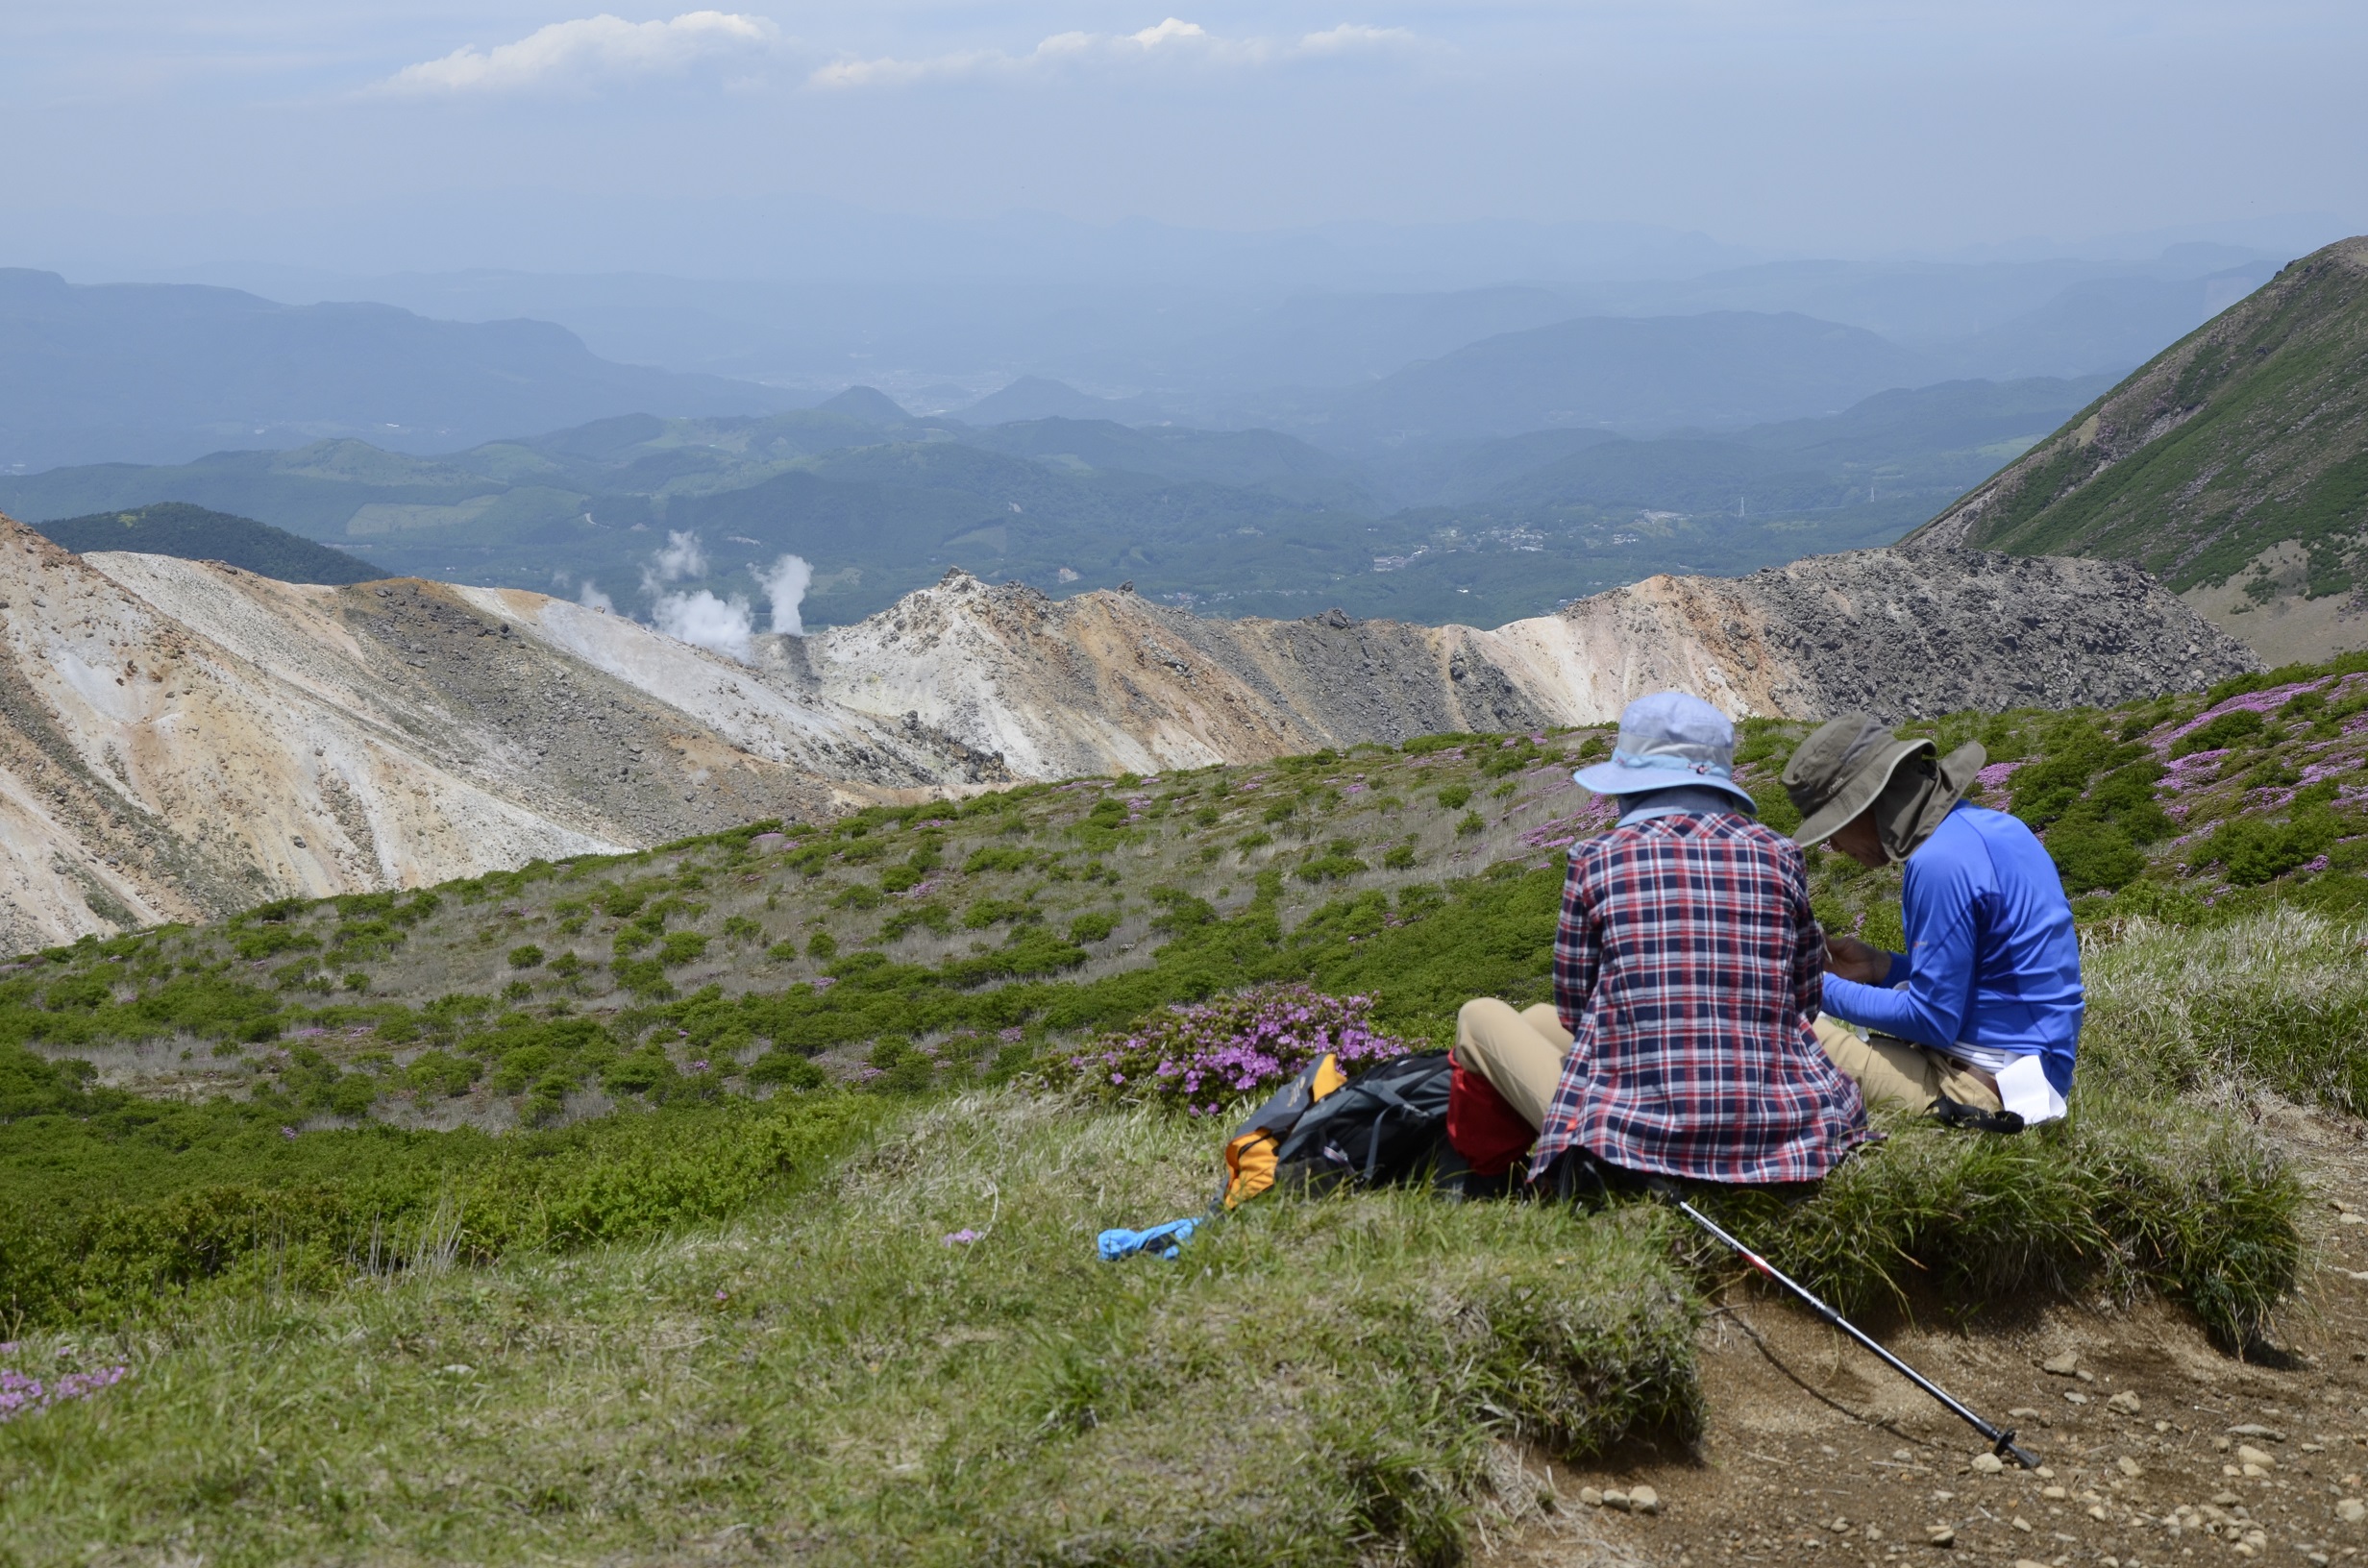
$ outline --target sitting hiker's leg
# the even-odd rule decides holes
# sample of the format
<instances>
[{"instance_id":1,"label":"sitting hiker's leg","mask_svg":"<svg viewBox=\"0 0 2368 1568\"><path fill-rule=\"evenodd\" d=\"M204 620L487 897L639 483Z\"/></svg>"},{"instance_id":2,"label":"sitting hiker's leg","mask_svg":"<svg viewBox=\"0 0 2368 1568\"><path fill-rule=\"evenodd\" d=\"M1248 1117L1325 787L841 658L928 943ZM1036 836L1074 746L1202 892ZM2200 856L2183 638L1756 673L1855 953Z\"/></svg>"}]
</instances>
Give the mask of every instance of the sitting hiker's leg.
<instances>
[{"instance_id":1,"label":"sitting hiker's leg","mask_svg":"<svg viewBox=\"0 0 2368 1568\"><path fill-rule=\"evenodd\" d=\"M1539 1003L1522 1010L1519 1015L1520 1019L1542 1037L1566 1054L1574 1038L1563 1025L1556 1008L1552 1003Z\"/></svg>"},{"instance_id":2,"label":"sitting hiker's leg","mask_svg":"<svg viewBox=\"0 0 2368 1568\"><path fill-rule=\"evenodd\" d=\"M1978 1073L1941 1054L1911 1041L1878 1034L1864 1041L1827 1015L1819 1014L1812 1022L1819 1042L1836 1066L1855 1082L1869 1104L1887 1103L1920 1113L1932 1109L1941 1094L1978 1110L1996 1111L2003 1108L1993 1084Z\"/></svg>"},{"instance_id":3,"label":"sitting hiker's leg","mask_svg":"<svg viewBox=\"0 0 2368 1568\"><path fill-rule=\"evenodd\" d=\"M1459 1013L1454 1060L1485 1079L1533 1129L1542 1127L1561 1076L1569 1037L1556 1026L1559 1041L1549 1039L1508 1004L1492 998L1482 998L1467 1003Z\"/></svg>"}]
</instances>

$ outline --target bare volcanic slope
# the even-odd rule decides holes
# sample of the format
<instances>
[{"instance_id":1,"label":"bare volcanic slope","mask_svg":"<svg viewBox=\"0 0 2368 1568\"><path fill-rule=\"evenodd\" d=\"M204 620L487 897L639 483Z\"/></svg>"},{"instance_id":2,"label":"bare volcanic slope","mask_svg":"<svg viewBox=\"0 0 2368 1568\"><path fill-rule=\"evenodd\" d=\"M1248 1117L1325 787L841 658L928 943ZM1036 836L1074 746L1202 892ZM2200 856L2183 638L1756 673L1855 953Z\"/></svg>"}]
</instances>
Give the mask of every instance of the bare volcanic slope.
<instances>
[{"instance_id":1,"label":"bare volcanic slope","mask_svg":"<svg viewBox=\"0 0 2368 1568\"><path fill-rule=\"evenodd\" d=\"M1331 746L1396 743L1419 734L1606 723L1643 691L1682 685L1739 714L1812 719L1861 706L1896 721L1968 707L2108 703L2207 684L2258 666L2253 654L2127 563L2018 557L1992 552L1867 551L1812 558L1738 579L1659 576L1492 630L1356 621L1337 611L1297 621L1211 621L1120 591L1055 601L1023 585L989 586L959 571L868 621L803 639L760 639L759 658L772 675L851 710L912 721L1003 759L1017 777L1046 777L1254 761Z\"/></svg>"},{"instance_id":2,"label":"bare volcanic slope","mask_svg":"<svg viewBox=\"0 0 2368 1568\"><path fill-rule=\"evenodd\" d=\"M401 579L338 587L285 584L218 564L118 551L81 557L0 520L0 937L3 951L160 919L203 919L275 897L414 886L545 858L633 848L764 818L809 820L859 803L915 799L980 784L1238 762L1428 734L1606 723L1641 691L1683 685L1738 713L1808 719L1858 705L1898 720L1958 708L2107 703L2208 683L2255 665L2251 655L2130 565L1965 552L1857 551L1735 579L1659 577L1494 630L1355 621L1338 611L1298 621L1207 621L1121 591L1053 601L1023 586L989 587L960 571L864 623L806 638L758 637L748 665L681 644L630 621L542 595Z\"/></svg>"},{"instance_id":3,"label":"bare volcanic slope","mask_svg":"<svg viewBox=\"0 0 2368 1568\"><path fill-rule=\"evenodd\" d=\"M211 917L272 897L420 885L544 857L634 847L768 816L807 818L1000 774L932 737L777 692L731 665L625 621L542 598L404 580L343 587L293 586L214 564L123 552L78 557L0 518L0 949L16 950L136 922Z\"/></svg>"},{"instance_id":4,"label":"bare volcanic slope","mask_svg":"<svg viewBox=\"0 0 2368 1568\"><path fill-rule=\"evenodd\" d=\"M2043 442L1911 536L1910 547L1986 547L2023 552L2134 559L2273 659L2316 658L2368 644L2368 236L2341 241L2290 264L2267 284L2156 357Z\"/></svg>"}]
</instances>

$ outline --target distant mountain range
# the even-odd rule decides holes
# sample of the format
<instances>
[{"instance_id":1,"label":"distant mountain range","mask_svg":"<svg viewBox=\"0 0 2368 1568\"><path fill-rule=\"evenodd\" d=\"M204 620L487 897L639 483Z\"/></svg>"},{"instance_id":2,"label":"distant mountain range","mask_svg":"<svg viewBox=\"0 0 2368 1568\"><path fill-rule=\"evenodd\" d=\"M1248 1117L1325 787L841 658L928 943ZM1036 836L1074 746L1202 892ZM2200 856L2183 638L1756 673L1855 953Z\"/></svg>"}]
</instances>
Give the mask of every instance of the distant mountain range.
<instances>
[{"instance_id":1,"label":"distant mountain range","mask_svg":"<svg viewBox=\"0 0 2368 1568\"><path fill-rule=\"evenodd\" d=\"M333 304L289 306L230 289L186 285L72 285L53 273L0 268L0 471L102 460L181 461L232 447L301 445L327 436L359 436L395 451L446 451L521 429L552 428L632 411L687 416L776 412L812 400L752 383L617 364L599 358L566 329L530 319L470 323L432 320L384 305Z\"/></svg>"},{"instance_id":2,"label":"distant mountain range","mask_svg":"<svg viewBox=\"0 0 2368 1568\"><path fill-rule=\"evenodd\" d=\"M2075 413L2052 436L1932 521L1916 537L1926 545L1977 546L2033 553L2117 556L2139 561L2222 624L2275 657L2315 657L2368 645L2368 236L2342 241L2291 263L2267 283Z\"/></svg>"},{"instance_id":3,"label":"distant mountain range","mask_svg":"<svg viewBox=\"0 0 2368 1568\"><path fill-rule=\"evenodd\" d=\"M1661 571L1744 572L1811 551L1886 543L2008 460L2098 390L2093 382L1967 383L1880 394L1836 416L1641 441L1596 429L1554 429L1393 452L1390 462L1354 462L1277 430L1209 430L1048 417L979 428L956 419L911 416L873 388L853 388L818 407L759 418L671 420L637 414L425 458L344 439L286 452L227 453L179 466L95 465L0 479L0 507L30 521L117 513L170 500L253 518L409 575L603 599L640 616L701 591L761 614L782 555L800 555L813 570L798 607L804 625L847 625L959 567L1063 596L1130 582L1143 594L1214 613L1302 614L1330 606L1418 621L1509 620Z\"/></svg>"}]
</instances>

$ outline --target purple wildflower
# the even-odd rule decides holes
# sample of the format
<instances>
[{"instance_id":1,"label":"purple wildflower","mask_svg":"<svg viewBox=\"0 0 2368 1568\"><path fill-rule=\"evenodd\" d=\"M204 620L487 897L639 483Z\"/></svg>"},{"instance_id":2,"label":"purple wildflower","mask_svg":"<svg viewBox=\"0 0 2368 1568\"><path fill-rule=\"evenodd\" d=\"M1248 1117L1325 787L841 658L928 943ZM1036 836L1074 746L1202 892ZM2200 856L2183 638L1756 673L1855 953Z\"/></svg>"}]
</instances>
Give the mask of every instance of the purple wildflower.
<instances>
[{"instance_id":1,"label":"purple wildflower","mask_svg":"<svg viewBox=\"0 0 2368 1568\"><path fill-rule=\"evenodd\" d=\"M0 1366L0 1422L31 1414L62 1403L86 1398L116 1384L129 1375L129 1367L121 1364L84 1373L67 1373L47 1382ZM12 1342L7 1349L16 1349Z\"/></svg>"},{"instance_id":2,"label":"purple wildflower","mask_svg":"<svg viewBox=\"0 0 2368 1568\"><path fill-rule=\"evenodd\" d=\"M1245 1094L1283 1083L1327 1051L1348 1071L1405 1051L1404 1043L1374 1031L1369 1020L1372 997L1330 997L1302 986L1267 987L1196 1006L1172 1008L1129 1035L1107 1037L1069 1063L1090 1087L1167 1103L1198 1115L1214 1113L1221 1103L1206 1099L1209 1090Z\"/></svg>"},{"instance_id":3,"label":"purple wildflower","mask_svg":"<svg viewBox=\"0 0 2368 1568\"><path fill-rule=\"evenodd\" d=\"M972 1229L966 1228L947 1235L941 1237L941 1244L949 1246L968 1245L983 1238L983 1234Z\"/></svg>"}]
</instances>

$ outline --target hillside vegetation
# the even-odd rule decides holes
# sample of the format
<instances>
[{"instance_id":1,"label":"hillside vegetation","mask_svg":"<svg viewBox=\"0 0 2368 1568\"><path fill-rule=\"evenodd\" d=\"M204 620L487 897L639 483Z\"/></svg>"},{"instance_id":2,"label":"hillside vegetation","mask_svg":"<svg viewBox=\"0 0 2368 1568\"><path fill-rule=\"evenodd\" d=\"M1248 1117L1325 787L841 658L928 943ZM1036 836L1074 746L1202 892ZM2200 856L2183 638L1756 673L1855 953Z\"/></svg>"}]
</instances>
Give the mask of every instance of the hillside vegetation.
<instances>
[{"instance_id":1,"label":"hillside vegetation","mask_svg":"<svg viewBox=\"0 0 2368 1568\"><path fill-rule=\"evenodd\" d=\"M2242 636L2252 632L2244 612L2286 600L2315 600L2353 594L2362 581L2361 534L2368 527L2368 239L2334 244L2288 265L2274 280L2166 351L2072 418L2062 429L1930 524L1918 536L1940 542L2030 552L2132 557L2180 590L2232 584L2239 590L2226 623Z\"/></svg>"},{"instance_id":2,"label":"hillside vegetation","mask_svg":"<svg viewBox=\"0 0 2368 1568\"><path fill-rule=\"evenodd\" d=\"M1567 776L1611 738L1584 730L1428 740L1153 778L1088 779L857 815L788 837L758 824L637 855L542 866L404 894L263 906L217 928L159 930L22 956L0 974L0 1276L22 1358L119 1382L0 1426L0 1531L22 1561L183 1542L225 1563L377 1553L498 1561L792 1549L826 1561L1457 1561L1483 1518L1527 1508L1498 1444L1588 1454L1640 1433L1683 1437L1700 1418L1691 1325L1729 1266L1642 1212L1443 1204L1417 1190L1264 1199L1191 1241L1181 1261L1098 1262L1094 1233L1201 1212L1228 1116L1174 1111L1073 1065L1089 1043L1183 1003L1278 983L1369 998L1372 1028L1408 1046L1443 1042L1468 995L1545 996L1563 847L1608 818ZM2235 1346L2266 1334L2304 1268L2300 1172L2271 1133L2230 1108L2262 1094L2356 1115L2368 992L2352 785L2368 727L2368 660L2108 712L1957 715L1928 727L1993 748L1982 794L2044 830L2090 935L2091 1020L2071 1120L2011 1140L1901 1124L1804 1205L1731 1200L1725 1217L1852 1311L1949 1310L1978 1324L1989 1303L2160 1294ZM1895 942L1896 877L1816 854L1813 892L1827 923ZM1777 825L1791 820L1774 778L1802 726L1750 723L1742 775Z\"/></svg>"},{"instance_id":3,"label":"hillside vegetation","mask_svg":"<svg viewBox=\"0 0 2368 1568\"><path fill-rule=\"evenodd\" d=\"M109 551L129 551L196 560L214 560L282 581L315 584L347 584L382 578L390 574L367 561L263 523L182 502L161 502L120 512L101 513L42 524L37 530L65 549L81 553Z\"/></svg>"}]
</instances>

